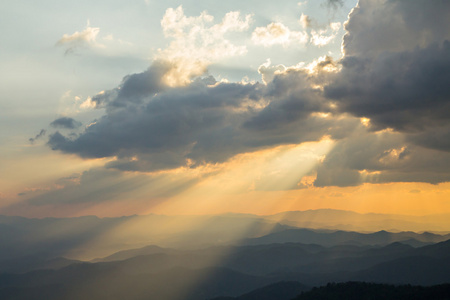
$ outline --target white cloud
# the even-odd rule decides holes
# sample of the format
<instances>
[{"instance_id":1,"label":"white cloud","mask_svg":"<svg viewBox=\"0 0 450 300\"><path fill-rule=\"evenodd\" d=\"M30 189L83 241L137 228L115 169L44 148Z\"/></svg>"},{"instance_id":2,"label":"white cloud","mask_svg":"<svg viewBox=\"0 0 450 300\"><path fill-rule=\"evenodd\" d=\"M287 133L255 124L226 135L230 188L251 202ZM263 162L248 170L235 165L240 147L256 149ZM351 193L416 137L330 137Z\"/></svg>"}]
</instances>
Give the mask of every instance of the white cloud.
<instances>
[{"instance_id":1,"label":"white cloud","mask_svg":"<svg viewBox=\"0 0 450 300\"><path fill-rule=\"evenodd\" d=\"M311 30L311 42L315 45L320 47L328 44L336 38L338 32L341 27L341 23L340 22L336 22L334 23L330 23L329 27L328 28L316 31L317 30Z\"/></svg>"},{"instance_id":2,"label":"white cloud","mask_svg":"<svg viewBox=\"0 0 450 300\"><path fill-rule=\"evenodd\" d=\"M305 45L308 41L308 36L306 32L295 31L291 31L288 27L283 24L279 22L274 22L264 27L257 27L254 31L252 35L252 40L255 44L262 45L266 47L276 45L280 45L287 46L294 43Z\"/></svg>"},{"instance_id":3,"label":"white cloud","mask_svg":"<svg viewBox=\"0 0 450 300\"><path fill-rule=\"evenodd\" d=\"M97 106L98 105L94 102L93 102L91 97L88 97L87 99L80 104L80 108L83 109L85 109L96 108Z\"/></svg>"},{"instance_id":4,"label":"white cloud","mask_svg":"<svg viewBox=\"0 0 450 300\"><path fill-rule=\"evenodd\" d=\"M91 27L89 21L88 22L85 29L81 32L77 31L70 35L65 33L63 36L57 43L58 46L62 46L66 48L65 54L72 53L76 49L82 47L102 47L104 46L96 41L98 35L101 29L97 27Z\"/></svg>"},{"instance_id":5,"label":"white cloud","mask_svg":"<svg viewBox=\"0 0 450 300\"><path fill-rule=\"evenodd\" d=\"M185 16L182 5L175 9L171 8L167 9L161 23L163 30L165 36L173 39L167 48L160 51L157 58L169 61L176 66L172 70L167 76L166 80L169 85L182 85L188 83L191 77L202 74L208 64L226 57L242 55L248 51L245 45L236 45L226 37L227 33L234 32L240 32L248 30L252 19L251 15L241 16L240 12L229 12L225 15L220 23L214 24L214 17L204 12L195 17L189 17Z\"/></svg>"},{"instance_id":6,"label":"white cloud","mask_svg":"<svg viewBox=\"0 0 450 300\"><path fill-rule=\"evenodd\" d=\"M305 29L311 26L311 22L312 22L311 18L309 16L302 13L302 14L299 21L303 28Z\"/></svg>"},{"instance_id":7,"label":"white cloud","mask_svg":"<svg viewBox=\"0 0 450 300\"><path fill-rule=\"evenodd\" d=\"M271 66L271 60L267 58L267 61L258 68L258 73L261 74L263 82L267 84L272 81L275 75L280 74L286 71L286 66L282 65Z\"/></svg>"},{"instance_id":8,"label":"white cloud","mask_svg":"<svg viewBox=\"0 0 450 300\"><path fill-rule=\"evenodd\" d=\"M120 56L132 54L135 54L136 48L134 44L128 41L116 37L114 34L110 33L101 35L99 27L91 27L89 21L88 21L84 30L76 32L72 34L64 34L61 39L57 41L56 45L65 48L65 54L77 53L82 52L79 50L87 49L94 51L98 54L109 56Z\"/></svg>"}]
</instances>

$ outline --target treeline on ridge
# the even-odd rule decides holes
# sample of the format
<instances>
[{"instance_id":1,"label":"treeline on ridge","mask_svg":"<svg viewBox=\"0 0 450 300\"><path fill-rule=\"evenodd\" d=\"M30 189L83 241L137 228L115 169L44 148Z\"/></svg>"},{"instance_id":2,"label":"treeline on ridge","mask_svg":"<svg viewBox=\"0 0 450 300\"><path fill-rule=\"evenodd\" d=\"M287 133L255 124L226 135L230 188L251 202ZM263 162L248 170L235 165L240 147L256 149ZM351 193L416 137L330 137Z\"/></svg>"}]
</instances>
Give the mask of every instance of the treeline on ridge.
<instances>
[{"instance_id":1,"label":"treeline on ridge","mask_svg":"<svg viewBox=\"0 0 450 300\"><path fill-rule=\"evenodd\" d=\"M345 283L330 283L324 286L311 288L311 291L303 292L293 300L372 300L450 300L450 284L444 284L432 286L393 285L361 282L347 282Z\"/></svg>"}]
</instances>

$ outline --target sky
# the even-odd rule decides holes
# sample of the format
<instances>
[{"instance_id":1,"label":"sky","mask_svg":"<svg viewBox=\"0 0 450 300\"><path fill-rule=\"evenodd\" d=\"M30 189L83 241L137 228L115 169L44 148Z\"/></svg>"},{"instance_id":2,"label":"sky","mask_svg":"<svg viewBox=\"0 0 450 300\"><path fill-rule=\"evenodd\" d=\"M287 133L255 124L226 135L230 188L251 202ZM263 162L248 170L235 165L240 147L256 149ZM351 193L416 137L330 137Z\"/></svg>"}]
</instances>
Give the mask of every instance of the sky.
<instances>
[{"instance_id":1,"label":"sky","mask_svg":"<svg viewBox=\"0 0 450 300\"><path fill-rule=\"evenodd\" d=\"M0 5L0 78L0 214L34 217L115 216L138 214L218 214L227 212L269 214L285 211L327 208L379 213L415 215L450 213L450 2L445 0L362 0L274 1L162 1L145 0L121 1L3 1Z\"/></svg>"}]
</instances>

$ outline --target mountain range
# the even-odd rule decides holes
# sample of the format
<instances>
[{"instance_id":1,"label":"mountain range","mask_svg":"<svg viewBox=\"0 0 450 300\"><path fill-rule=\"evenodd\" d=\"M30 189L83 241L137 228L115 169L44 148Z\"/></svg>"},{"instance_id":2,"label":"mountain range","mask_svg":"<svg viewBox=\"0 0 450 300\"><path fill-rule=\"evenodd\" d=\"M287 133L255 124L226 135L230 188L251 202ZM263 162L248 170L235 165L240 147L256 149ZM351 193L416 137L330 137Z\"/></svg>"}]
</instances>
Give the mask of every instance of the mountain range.
<instances>
[{"instance_id":1,"label":"mountain range","mask_svg":"<svg viewBox=\"0 0 450 300\"><path fill-rule=\"evenodd\" d=\"M224 246L193 250L181 250L147 247L144 251L152 251L153 254L134 256L124 260L97 262L80 262L55 270L37 270L20 274L4 273L0 275L0 299L29 299L27 295L38 292L42 295L47 295L45 299L123 299L127 293L126 299L207 299L217 297L237 297L256 289L282 281L298 281L304 286L318 286L331 282L364 281L381 283L430 285L450 282L450 240L431 245L417 248L396 242L383 247L354 245L326 247L318 245L291 243L232 247Z\"/></svg>"},{"instance_id":2,"label":"mountain range","mask_svg":"<svg viewBox=\"0 0 450 300\"><path fill-rule=\"evenodd\" d=\"M199 249L214 245L249 243L283 242L283 235L300 234L300 232L286 232L286 229L316 229L334 231L357 231L361 233L371 233L383 230L394 232L413 231L422 233L427 230L442 236L448 234L450 215L438 215L419 217L376 214L362 214L346 211L323 209L297 212L288 212L266 216L246 214L235 214L192 216L137 215L112 218L100 218L93 216L66 218L54 218L32 219L20 217L0 216L0 243L5 246L0 247L0 262L28 256L38 256L43 259L50 259L63 256L70 259L87 260L106 256L119 251L153 245L172 248ZM439 241L439 237L419 237L411 233L411 246L422 246L427 243ZM274 236L263 238L259 242L247 240L262 237L274 232ZM394 238L386 237L381 244L400 240ZM290 237L284 240L304 242L303 236L296 240ZM307 243L317 243L310 239ZM362 240L354 239L355 244ZM345 239L352 239L348 235ZM327 243L323 241L317 244Z\"/></svg>"},{"instance_id":3,"label":"mountain range","mask_svg":"<svg viewBox=\"0 0 450 300\"><path fill-rule=\"evenodd\" d=\"M318 210L320 211L292 212L268 216L232 214L212 216L164 216L154 215L113 218L84 217L60 219L52 218L40 219L0 216L0 299L136 299L193 300L217 299L234 299L287 300L313 288L333 282L361 281L386 284L412 284L426 286L450 283L450 233L443 231L437 232L391 231L352 231L337 229L345 216L361 217L365 215L342 211ZM334 224L330 218L328 228L298 228L294 224L317 224L322 223L332 215L336 217ZM371 214L367 219L374 223L392 216ZM404 221L410 224L416 219L407 217ZM418 218L416 221L427 222L427 218ZM311 222L312 215L318 223Z\"/></svg>"}]
</instances>

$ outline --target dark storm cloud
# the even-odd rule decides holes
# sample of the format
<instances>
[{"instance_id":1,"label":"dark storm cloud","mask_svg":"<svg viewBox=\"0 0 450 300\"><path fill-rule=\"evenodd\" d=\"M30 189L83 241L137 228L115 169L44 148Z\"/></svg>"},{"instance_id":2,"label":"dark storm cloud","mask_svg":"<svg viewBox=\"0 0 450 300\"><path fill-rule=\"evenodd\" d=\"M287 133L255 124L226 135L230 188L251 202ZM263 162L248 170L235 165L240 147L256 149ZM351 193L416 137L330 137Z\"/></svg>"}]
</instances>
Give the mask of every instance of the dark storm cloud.
<instances>
[{"instance_id":1,"label":"dark storm cloud","mask_svg":"<svg viewBox=\"0 0 450 300\"><path fill-rule=\"evenodd\" d=\"M449 151L450 119L448 113L450 106L450 34L449 26L450 14L450 1L437 1L432 4L428 1L374 1L362 0L352 12L345 28L347 32L344 37L343 44L345 55L341 61L342 69L336 76L331 84L327 85L324 90L325 97L337 101L340 111L349 112L358 117L366 117L371 119L372 130L390 128L406 134L410 142L429 148Z\"/></svg>"},{"instance_id":2,"label":"dark storm cloud","mask_svg":"<svg viewBox=\"0 0 450 300\"><path fill-rule=\"evenodd\" d=\"M237 138L237 126L248 112L232 112L239 109L244 100L251 102L257 101L260 97L257 85L222 84L209 88L204 82L197 82L187 87L174 88L154 96L154 90L142 94L142 89L137 88L137 94L126 97L120 93L111 102L107 103L107 114L96 123L87 128L84 133L72 140L57 132L50 137L49 144L52 148L71 153L77 153L84 157L96 157L117 156L124 159L140 154L148 158L158 170L164 165L168 168L183 165L190 152L204 152L215 157L218 161L223 153L232 148L235 143L232 139ZM131 76L126 78L123 86L133 85L146 85L145 81L141 81L139 76ZM117 106L118 101L125 106ZM129 83L138 79L137 82ZM130 102L125 101L130 98Z\"/></svg>"},{"instance_id":3,"label":"dark storm cloud","mask_svg":"<svg viewBox=\"0 0 450 300\"><path fill-rule=\"evenodd\" d=\"M110 109L124 107L128 105L133 105L140 104L149 97L151 97L157 93L167 89L167 87L163 82L163 77L170 69L172 67L170 63L159 61L155 61L150 68L148 68L145 72L128 75L124 77L121 84L117 88L103 92L92 97L92 101L96 106L97 108L102 107L106 107Z\"/></svg>"},{"instance_id":4,"label":"dark storm cloud","mask_svg":"<svg viewBox=\"0 0 450 300\"><path fill-rule=\"evenodd\" d=\"M357 185L367 182L379 183L392 182L419 182L438 183L450 180L450 119L448 113L450 109L450 39L449 21L450 17L450 1L437 1L432 4L428 1L377 1L361 0L351 14L345 26L346 32L343 41L343 48L345 55L341 61L342 68L324 88L324 97L334 101L342 113L350 113L355 116L370 118L370 128L366 129L362 127L340 140L317 169L316 186L348 186ZM391 131L375 132L389 127Z\"/></svg>"},{"instance_id":5,"label":"dark storm cloud","mask_svg":"<svg viewBox=\"0 0 450 300\"><path fill-rule=\"evenodd\" d=\"M313 86L320 85L329 79L332 73L324 70L328 67L334 66L335 62L329 56L324 61L318 62L314 70L314 75L309 74L306 70L291 69L280 75L276 75L266 87L264 96L272 101L256 114L250 116L243 125L245 129L249 129L261 135L265 133L276 132L279 137L292 135L291 142L315 141L319 139L324 135L328 135L334 139L339 139L347 135L350 130L359 122L349 118L343 118L333 107L328 99L324 98L321 89L313 88ZM328 114L328 117L321 117L320 114ZM296 135L297 139L292 136Z\"/></svg>"},{"instance_id":6,"label":"dark storm cloud","mask_svg":"<svg viewBox=\"0 0 450 300\"><path fill-rule=\"evenodd\" d=\"M345 24L346 33L343 39L343 49L346 56L352 56L357 55L363 57L373 57L384 52L399 52L410 51L418 47L424 48L433 43L441 43L445 40L450 40L450 31L448 30L450 15L450 2L446 0L437 0L432 2L425 0L398 0L394 1L390 0L360 0L349 16L349 20Z\"/></svg>"},{"instance_id":7,"label":"dark storm cloud","mask_svg":"<svg viewBox=\"0 0 450 300\"><path fill-rule=\"evenodd\" d=\"M278 100L273 101L260 112L245 122L244 126L258 131L271 129L280 127L284 127L296 122L301 119L306 119L312 112L324 112L329 110L323 98L321 97L320 92L312 89L311 84L308 80L306 72L294 70L286 73L284 76L275 76L272 81L268 84L266 96Z\"/></svg>"},{"instance_id":8,"label":"dark storm cloud","mask_svg":"<svg viewBox=\"0 0 450 300\"><path fill-rule=\"evenodd\" d=\"M347 56L342 61L343 70L339 73L334 82L325 88L325 96L339 101L341 111L350 112L359 117L366 117L370 118L375 129L391 128L401 131L425 130L429 127L438 127L449 122L449 117L447 112L450 111L450 63L450 41L445 41L441 44L433 44L423 49L417 48L411 52L407 51L398 53L385 52L374 58L369 58L362 56Z\"/></svg>"},{"instance_id":9,"label":"dark storm cloud","mask_svg":"<svg viewBox=\"0 0 450 300\"><path fill-rule=\"evenodd\" d=\"M29 138L29 142L32 144L38 139L43 138L41 137L45 136L46 132L46 130L42 129L41 130L34 138Z\"/></svg>"},{"instance_id":10,"label":"dark storm cloud","mask_svg":"<svg viewBox=\"0 0 450 300\"><path fill-rule=\"evenodd\" d=\"M119 88L98 95L92 99L100 107L106 107L106 114L95 123L86 128L84 132L74 138L67 137L58 132L51 135L48 143L52 149L70 153L75 153L83 157L102 157L115 156L119 159L108 164L108 167L126 170L145 171L167 169L188 165L222 162L237 154L282 144L299 143L305 141L315 141L334 130L332 117L325 119L312 115L327 108L319 92L311 88L308 77L304 71L291 71L284 75L276 76L274 81L267 86L260 84L218 83L211 77L199 78L186 87L169 88L161 83L167 69L160 67L165 65L158 62L145 72L126 77ZM336 135L347 126L339 121ZM262 110L258 107L269 101L269 106Z\"/></svg>"},{"instance_id":11,"label":"dark storm cloud","mask_svg":"<svg viewBox=\"0 0 450 300\"><path fill-rule=\"evenodd\" d=\"M50 123L50 126L57 128L74 129L79 127L83 124L81 122L77 121L72 118L66 117L63 117L59 118Z\"/></svg>"},{"instance_id":12,"label":"dark storm cloud","mask_svg":"<svg viewBox=\"0 0 450 300\"><path fill-rule=\"evenodd\" d=\"M432 128L428 130L413 134L408 134L408 140L418 145L429 148L434 149L445 151L450 151L450 124L436 128ZM449 111L447 108L447 112Z\"/></svg>"}]
</instances>

